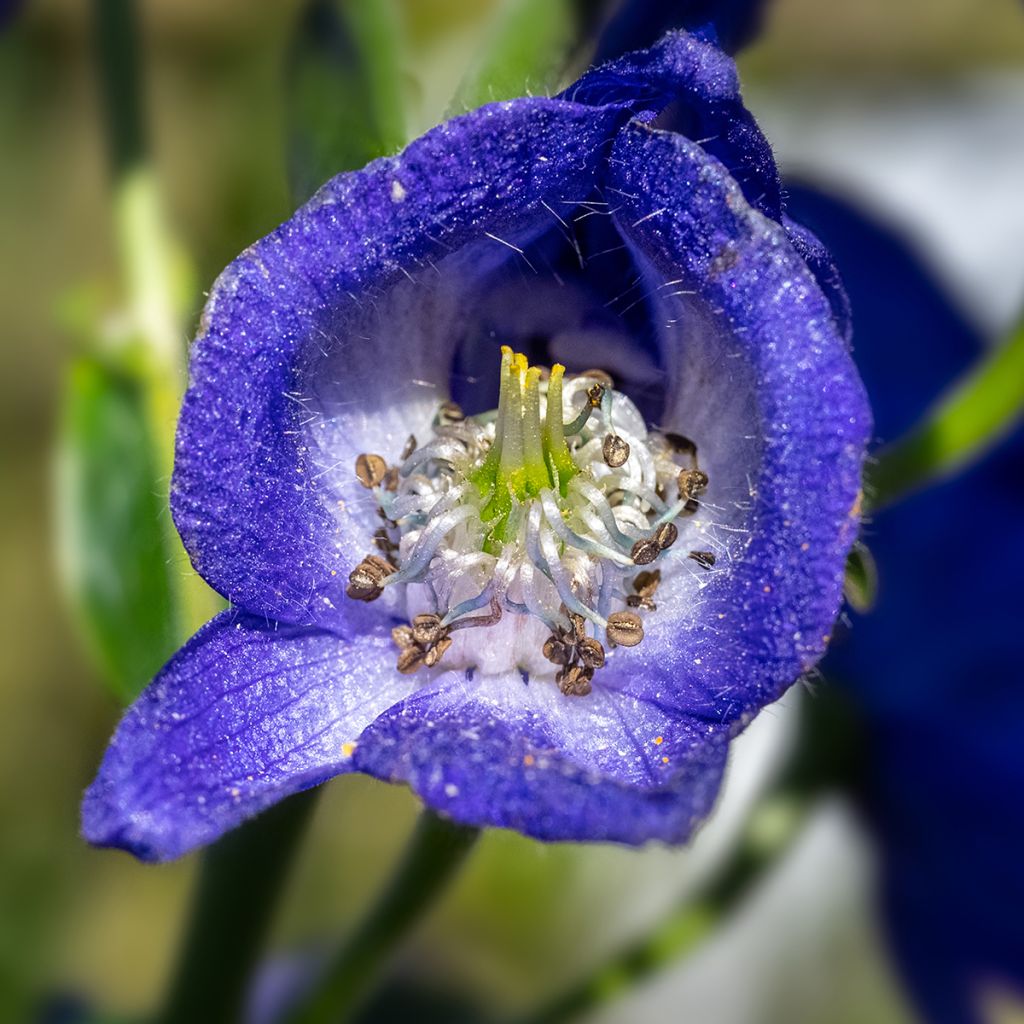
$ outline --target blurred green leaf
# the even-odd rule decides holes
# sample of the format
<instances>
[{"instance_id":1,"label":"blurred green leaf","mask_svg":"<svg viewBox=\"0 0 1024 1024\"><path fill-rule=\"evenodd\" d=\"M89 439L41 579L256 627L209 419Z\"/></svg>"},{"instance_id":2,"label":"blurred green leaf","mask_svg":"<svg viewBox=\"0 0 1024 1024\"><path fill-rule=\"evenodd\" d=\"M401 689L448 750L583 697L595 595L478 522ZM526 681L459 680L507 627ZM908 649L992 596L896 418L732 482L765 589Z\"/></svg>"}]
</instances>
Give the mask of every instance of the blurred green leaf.
<instances>
[{"instance_id":1,"label":"blurred green leaf","mask_svg":"<svg viewBox=\"0 0 1024 1024\"><path fill-rule=\"evenodd\" d=\"M63 575L87 640L113 693L125 704L134 698L176 647L180 638L173 578L173 536L156 447L150 432L144 387L135 376L119 371L95 356L81 356L74 361L67 377L58 450L58 521Z\"/></svg>"},{"instance_id":2,"label":"blurred green leaf","mask_svg":"<svg viewBox=\"0 0 1024 1024\"><path fill-rule=\"evenodd\" d=\"M988 355L960 382L904 437L882 451L876 464L869 468L865 489L871 508L878 509L952 476L979 457L1011 429L1024 412L1024 320L1021 320L1005 343Z\"/></svg>"},{"instance_id":3,"label":"blurred green leaf","mask_svg":"<svg viewBox=\"0 0 1024 1024\"><path fill-rule=\"evenodd\" d=\"M311 0L303 14L291 56L289 91L290 144L289 165L293 196L297 201L304 200L329 178L342 171L360 168L374 158L400 150L406 140L400 57L402 48L401 25L393 0Z\"/></svg>"},{"instance_id":4,"label":"blurred green leaf","mask_svg":"<svg viewBox=\"0 0 1024 1024\"><path fill-rule=\"evenodd\" d=\"M578 26L578 5L576 0L506 0L493 26L487 43L477 61L460 83L449 107L450 114L458 114L486 103L508 99L526 94L548 94L558 86L575 45Z\"/></svg>"},{"instance_id":5,"label":"blurred green leaf","mask_svg":"<svg viewBox=\"0 0 1024 1024\"><path fill-rule=\"evenodd\" d=\"M863 614L871 611L877 599L878 577L876 564L870 550L861 541L856 542L847 559L844 584L844 595L851 606L857 611Z\"/></svg>"}]
</instances>

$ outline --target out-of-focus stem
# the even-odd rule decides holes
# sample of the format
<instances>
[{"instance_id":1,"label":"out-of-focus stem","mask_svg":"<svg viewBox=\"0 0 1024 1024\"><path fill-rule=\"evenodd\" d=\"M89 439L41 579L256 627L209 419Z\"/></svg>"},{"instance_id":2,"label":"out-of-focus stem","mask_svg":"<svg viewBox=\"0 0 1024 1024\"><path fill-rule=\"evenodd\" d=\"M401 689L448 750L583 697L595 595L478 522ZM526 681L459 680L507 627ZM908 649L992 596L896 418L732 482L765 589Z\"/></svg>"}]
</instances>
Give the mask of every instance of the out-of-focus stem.
<instances>
[{"instance_id":1,"label":"out-of-focus stem","mask_svg":"<svg viewBox=\"0 0 1024 1024\"><path fill-rule=\"evenodd\" d=\"M455 824L424 809L401 863L387 887L348 941L341 948L325 972L320 985L289 1019L290 1024L338 1024L349 1019L373 987L390 956L449 881L479 836L479 830Z\"/></svg>"},{"instance_id":2,"label":"out-of-focus stem","mask_svg":"<svg viewBox=\"0 0 1024 1024\"><path fill-rule=\"evenodd\" d=\"M166 1000L154 1024L179 1024L190 1021L230 1022L240 1020L254 965L259 957L298 847L311 819L319 788L295 795L220 840L204 854L190 918L181 947L181 954Z\"/></svg>"},{"instance_id":3,"label":"out-of-focus stem","mask_svg":"<svg viewBox=\"0 0 1024 1024\"><path fill-rule=\"evenodd\" d=\"M790 845L804 820L805 803L779 797L767 801L752 818L743 841L718 875L696 899L689 898L650 932L622 949L549 1002L534 1010L511 1020L505 1024L562 1024L614 999L654 972L684 957L714 932Z\"/></svg>"}]
</instances>

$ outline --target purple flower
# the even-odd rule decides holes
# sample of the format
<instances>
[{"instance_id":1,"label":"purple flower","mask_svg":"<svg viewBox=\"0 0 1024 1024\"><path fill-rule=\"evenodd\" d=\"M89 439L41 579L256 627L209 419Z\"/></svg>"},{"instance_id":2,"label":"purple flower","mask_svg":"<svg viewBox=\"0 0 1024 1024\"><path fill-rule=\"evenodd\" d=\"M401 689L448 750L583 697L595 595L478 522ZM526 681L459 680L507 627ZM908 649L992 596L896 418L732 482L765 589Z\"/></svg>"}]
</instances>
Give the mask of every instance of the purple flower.
<instances>
[{"instance_id":1,"label":"purple flower","mask_svg":"<svg viewBox=\"0 0 1024 1024\"><path fill-rule=\"evenodd\" d=\"M844 558L858 526L857 497L870 413L830 302L783 229L778 174L765 141L739 99L733 63L712 46L680 33L586 75L562 96L494 104L439 126L397 155L331 181L284 225L241 255L216 282L203 318L178 434L172 502L176 523L198 571L234 604L186 644L124 717L82 808L86 838L156 860L180 856L291 793L352 770L407 783L433 808L462 822L509 827L546 840L683 841L713 805L732 735L822 656L840 599ZM658 130L657 114L683 111L693 137Z\"/></svg>"}]
</instances>

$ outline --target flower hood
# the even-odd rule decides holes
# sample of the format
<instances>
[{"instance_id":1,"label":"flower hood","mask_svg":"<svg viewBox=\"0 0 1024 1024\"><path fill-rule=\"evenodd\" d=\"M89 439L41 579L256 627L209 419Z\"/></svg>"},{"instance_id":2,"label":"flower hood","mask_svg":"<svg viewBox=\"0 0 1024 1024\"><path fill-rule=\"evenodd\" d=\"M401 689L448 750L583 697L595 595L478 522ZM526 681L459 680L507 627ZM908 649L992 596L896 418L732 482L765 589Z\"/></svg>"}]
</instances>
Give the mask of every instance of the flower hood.
<instances>
[{"instance_id":1,"label":"flower hood","mask_svg":"<svg viewBox=\"0 0 1024 1024\"><path fill-rule=\"evenodd\" d=\"M151 859L169 859L208 841L288 794L351 770L409 784L429 805L461 822L514 828L541 839L684 841L713 805L732 735L821 658L839 605L845 558L858 526L860 472L871 417L847 347L844 298L825 249L785 218L776 168L766 142L740 100L733 63L712 45L675 32L654 47L592 71L560 96L492 104L436 127L400 153L330 181L286 223L234 260L212 289L195 345L178 434L171 506L196 570L234 605L191 639L125 715L84 802L85 837ZM395 460L409 439L430 437L441 404L454 399L470 417L496 406L501 344L573 374L598 365L615 379L617 409L629 411L639 436L693 438L708 482L662 559L664 577L638 646L615 646L586 696L566 696L550 677L511 660L503 671L478 668L504 642L474 629L474 650L410 675L397 671L391 632L411 619L409 587L393 585L372 604L345 595L388 514L353 470L360 455L381 452ZM554 515L545 554L531 567L554 577L566 532Z\"/></svg>"}]
</instances>

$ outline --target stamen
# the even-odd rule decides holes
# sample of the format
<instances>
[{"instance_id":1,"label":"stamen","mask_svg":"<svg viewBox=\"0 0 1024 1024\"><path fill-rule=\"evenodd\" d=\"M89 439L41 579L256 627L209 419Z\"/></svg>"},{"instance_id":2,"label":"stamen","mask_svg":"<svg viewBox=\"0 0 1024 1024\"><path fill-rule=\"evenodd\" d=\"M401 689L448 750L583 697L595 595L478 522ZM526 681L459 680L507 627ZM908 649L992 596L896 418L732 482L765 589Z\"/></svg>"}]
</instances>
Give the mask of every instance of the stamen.
<instances>
[{"instance_id":1,"label":"stamen","mask_svg":"<svg viewBox=\"0 0 1024 1024\"><path fill-rule=\"evenodd\" d=\"M496 672L507 646L510 666L550 667L550 677L566 696L586 696L616 649L640 644L645 631L638 611L654 611L661 570L632 571L653 562L681 537L676 517L695 511L709 478L697 465L696 445L681 436L649 433L638 410L602 370L566 379L564 366L531 367L525 355L502 348L497 410L467 418L454 402L442 402L434 416L432 435L421 447L411 434L398 464L389 467L382 456L367 452L356 459L356 476L376 497L381 522L372 535L377 554L368 555L350 574L346 591L354 600L373 601L387 588L401 585L416 608L431 607L392 629L399 673L410 674L445 666L445 658ZM688 556L706 569L715 564L712 552L688 551ZM542 623L544 632L524 624L500 625L505 614ZM481 639L467 635L452 647L457 630L482 630ZM580 403L578 414L567 424L563 417ZM675 501L665 501L674 484Z\"/></svg>"},{"instance_id":2,"label":"stamen","mask_svg":"<svg viewBox=\"0 0 1024 1024\"><path fill-rule=\"evenodd\" d=\"M642 641L644 634L642 622L637 614L627 611L615 612L608 619L606 632L610 641L617 645L627 647L634 647Z\"/></svg>"},{"instance_id":3,"label":"stamen","mask_svg":"<svg viewBox=\"0 0 1024 1024\"><path fill-rule=\"evenodd\" d=\"M605 436L602 448L604 460L607 465L612 468L618 468L625 464L629 457L630 451L630 445L622 437L610 433Z\"/></svg>"},{"instance_id":4,"label":"stamen","mask_svg":"<svg viewBox=\"0 0 1024 1024\"><path fill-rule=\"evenodd\" d=\"M355 471L358 480L366 488L371 489L379 485L383 480L388 468L386 462L379 454L361 454L356 458Z\"/></svg>"},{"instance_id":5,"label":"stamen","mask_svg":"<svg viewBox=\"0 0 1024 1024\"><path fill-rule=\"evenodd\" d=\"M637 565L644 565L649 564L655 560L661 552L662 549L658 541L652 538L643 538L634 544L631 551L632 558L632 562Z\"/></svg>"}]
</instances>

